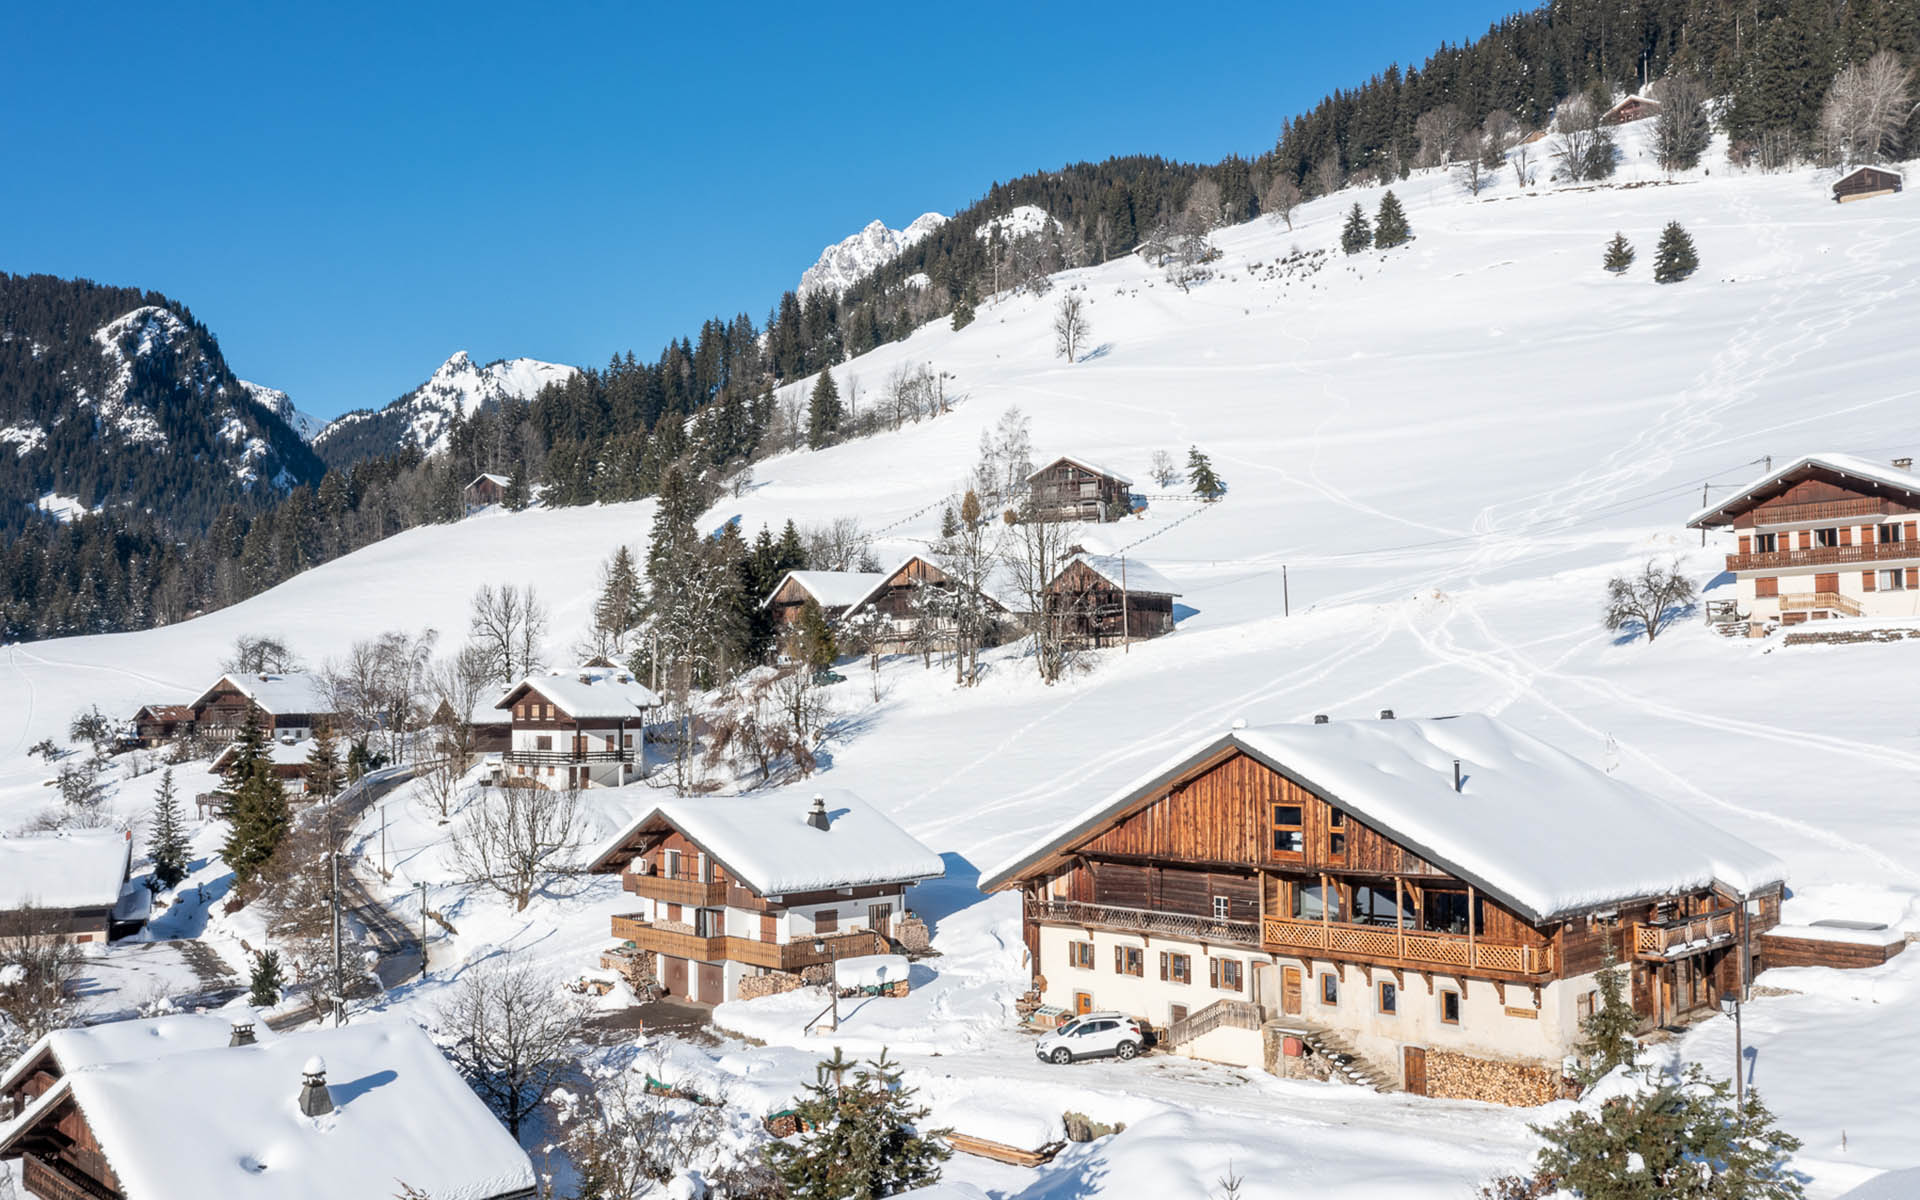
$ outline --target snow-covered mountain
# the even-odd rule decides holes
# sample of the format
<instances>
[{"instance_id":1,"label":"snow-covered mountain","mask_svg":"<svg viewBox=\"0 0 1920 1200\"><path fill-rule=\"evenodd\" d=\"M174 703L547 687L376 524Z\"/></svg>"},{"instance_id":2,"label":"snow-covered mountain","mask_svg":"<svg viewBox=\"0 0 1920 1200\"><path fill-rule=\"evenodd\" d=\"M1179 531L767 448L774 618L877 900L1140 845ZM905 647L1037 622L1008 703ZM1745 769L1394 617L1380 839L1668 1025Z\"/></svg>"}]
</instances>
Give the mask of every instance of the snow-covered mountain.
<instances>
[{"instance_id":1,"label":"snow-covered mountain","mask_svg":"<svg viewBox=\"0 0 1920 1200\"><path fill-rule=\"evenodd\" d=\"M985 240L996 235L1004 242L1060 228L1060 222L1042 209L1033 205L1018 205L1004 214L982 222L974 231L975 237Z\"/></svg>"},{"instance_id":2,"label":"snow-covered mountain","mask_svg":"<svg viewBox=\"0 0 1920 1200\"><path fill-rule=\"evenodd\" d=\"M803 272L798 290L801 297L815 291L842 292L946 223L947 218L936 212L927 212L900 230L889 229L882 221L874 220L859 232L825 249L814 265Z\"/></svg>"},{"instance_id":3,"label":"snow-covered mountain","mask_svg":"<svg viewBox=\"0 0 1920 1200\"><path fill-rule=\"evenodd\" d=\"M545 386L572 378L577 368L528 358L503 359L477 366L465 349L449 357L425 383L383 408L346 413L325 426L313 439L315 447L330 465L338 465L412 446L431 456L444 448L446 435L454 419L510 398L529 400Z\"/></svg>"},{"instance_id":4,"label":"snow-covered mountain","mask_svg":"<svg viewBox=\"0 0 1920 1200\"><path fill-rule=\"evenodd\" d=\"M276 415L304 440L310 442L327 426L326 420L298 410L286 392L242 379L238 382L252 397L255 401Z\"/></svg>"}]
</instances>

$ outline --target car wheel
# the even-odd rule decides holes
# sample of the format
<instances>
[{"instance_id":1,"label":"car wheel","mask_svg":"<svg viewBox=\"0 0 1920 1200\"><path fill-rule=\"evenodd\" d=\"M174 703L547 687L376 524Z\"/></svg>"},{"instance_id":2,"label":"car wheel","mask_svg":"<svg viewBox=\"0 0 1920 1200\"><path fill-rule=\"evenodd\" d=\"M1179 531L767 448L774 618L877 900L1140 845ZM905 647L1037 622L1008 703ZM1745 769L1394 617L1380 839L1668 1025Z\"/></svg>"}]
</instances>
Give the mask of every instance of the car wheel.
<instances>
[{"instance_id":1,"label":"car wheel","mask_svg":"<svg viewBox=\"0 0 1920 1200\"><path fill-rule=\"evenodd\" d=\"M1117 1046L1116 1053L1121 1060L1131 1060L1139 1054L1139 1045L1132 1041L1123 1041Z\"/></svg>"},{"instance_id":2,"label":"car wheel","mask_svg":"<svg viewBox=\"0 0 1920 1200\"><path fill-rule=\"evenodd\" d=\"M1068 1065L1072 1060L1072 1053L1067 1049L1063 1047L1055 1049L1050 1056L1051 1062L1057 1065Z\"/></svg>"}]
</instances>

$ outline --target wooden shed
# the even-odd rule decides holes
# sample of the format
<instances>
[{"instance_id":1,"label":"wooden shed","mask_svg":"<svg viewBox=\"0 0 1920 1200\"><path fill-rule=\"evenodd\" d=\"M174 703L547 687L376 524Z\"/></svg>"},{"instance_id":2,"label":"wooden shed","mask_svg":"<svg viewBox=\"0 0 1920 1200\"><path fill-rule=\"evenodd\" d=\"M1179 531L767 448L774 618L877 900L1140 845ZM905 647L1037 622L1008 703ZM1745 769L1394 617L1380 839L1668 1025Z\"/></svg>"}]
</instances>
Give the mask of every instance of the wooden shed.
<instances>
[{"instance_id":1,"label":"wooden shed","mask_svg":"<svg viewBox=\"0 0 1920 1200\"><path fill-rule=\"evenodd\" d=\"M1601 118L1602 124L1617 125L1656 116L1661 108L1660 103L1652 98L1636 94L1626 97L1604 113Z\"/></svg>"},{"instance_id":2,"label":"wooden shed","mask_svg":"<svg viewBox=\"0 0 1920 1200\"><path fill-rule=\"evenodd\" d=\"M1903 178L1899 173L1884 168L1869 166L1860 166L1842 175L1833 185L1832 191L1835 201L1841 203L1898 193L1903 189Z\"/></svg>"},{"instance_id":3,"label":"wooden shed","mask_svg":"<svg viewBox=\"0 0 1920 1200\"><path fill-rule=\"evenodd\" d=\"M1178 594L1171 584L1146 564L1116 556L1081 553L1069 560L1045 589L1046 619L1060 622L1067 643L1095 649L1129 640L1147 640L1174 631L1173 600Z\"/></svg>"},{"instance_id":4,"label":"wooden shed","mask_svg":"<svg viewBox=\"0 0 1920 1200\"><path fill-rule=\"evenodd\" d=\"M463 498L465 510L469 515L487 507L503 503L512 480L508 477L490 473L482 473L463 488Z\"/></svg>"}]
</instances>

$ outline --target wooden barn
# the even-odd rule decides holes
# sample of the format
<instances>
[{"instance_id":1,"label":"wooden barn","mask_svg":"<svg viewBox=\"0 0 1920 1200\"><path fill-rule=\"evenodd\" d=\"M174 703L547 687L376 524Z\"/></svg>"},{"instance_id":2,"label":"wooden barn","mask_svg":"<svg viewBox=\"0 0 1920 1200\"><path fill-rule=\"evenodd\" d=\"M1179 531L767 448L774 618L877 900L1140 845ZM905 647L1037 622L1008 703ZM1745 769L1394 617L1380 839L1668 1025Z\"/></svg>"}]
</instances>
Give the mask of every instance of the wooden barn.
<instances>
[{"instance_id":1,"label":"wooden barn","mask_svg":"<svg viewBox=\"0 0 1920 1200\"><path fill-rule=\"evenodd\" d=\"M1046 521L1075 520L1098 522L1116 519L1128 511L1131 504L1131 480L1118 472L1083 459L1063 455L1028 476L1031 519Z\"/></svg>"},{"instance_id":2,"label":"wooden barn","mask_svg":"<svg viewBox=\"0 0 1920 1200\"><path fill-rule=\"evenodd\" d=\"M491 506L503 503L512 480L508 477L489 473L482 473L464 487L463 492L464 511L469 515Z\"/></svg>"},{"instance_id":3,"label":"wooden barn","mask_svg":"<svg viewBox=\"0 0 1920 1200\"><path fill-rule=\"evenodd\" d=\"M1059 622L1068 644L1093 649L1161 636L1175 630L1174 599L1179 595L1174 586L1149 565L1120 556L1090 554L1076 551L1045 589L1045 619Z\"/></svg>"},{"instance_id":4,"label":"wooden barn","mask_svg":"<svg viewBox=\"0 0 1920 1200\"><path fill-rule=\"evenodd\" d=\"M796 570L788 572L762 602L762 607L770 611L776 623L783 627L796 623L806 602L811 599L818 604L827 620L832 621L842 616L853 605L884 584L889 577L885 572Z\"/></svg>"},{"instance_id":5,"label":"wooden barn","mask_svg":"<svg viewBox=\"0 0 1920 1200\"><path fill-rule=\"evenodd\" d=\"M1662 105L1650 97L1635 94L1628 96L1617 103L1602 115L1601 122L1608 125L1618 125L1651 117L1658 115Z\"/></svg>"},{"instance_id":6,"label":"wooden barn","mask_svg":"<svg viewBox=\"0 0 1920 1200\"><path fill-rule=\"evenodd\" d=\"M1023 897L1025 943L1040 1005L1062 1011L1120 1010L1157 1028L1163 1048L1199 1058L1455 1098L1537 1105L1562 1093L1563 1061L1582 1041L1581 1021L1601 1002L1597 974L1611 954L1627 970L1629 999L1643 1031L1714 1011L1722 995L1743 991L1760 964L1762 935L1778 922L1785 867L1763 849L1486 715L1398 720L1383 718L1246 726L1198 742L1172 761L1088 808L981 879L982 891L1017 890ZM1595 829L1633 830L1632 837L1596 836Z\"/></svg>"},{"instance_id":7,"label":"wooden barn","mask_svg":"<svg viewBox=\"0 0 1920 1200\"><path fill-rule=\"evenodd\" d=\"M144 748L154 748L188 731L193 726L193 710L190 705L180 704L143 705L134 716L135 738Z\"/></svg>"},{"instance_id":8,"label":"wooden barn","mask_svg":"<svg viewBox=\"0 0 1920 1200\"><path fill-rule=\"evenodd\" d=\"M1897 172L1876 166L1860 166L1844 174L1833 184L1832 191L1835 201L1840 203L1895 194L1903 189L1903 177Z\"/></svg>"},{"instance_id":9,"label":"wooden barn","mask_svg":"<svg viewBox=\"0 0 1920 1200\"><path fill-rule=\"evenodd\" d=\"M961 585L936 564L922 555L913 555L842 612L840 621L867 629L888 649L911 649L916 641L937 650L953 645L962 606L957 598ZM989 624L1007 618L1010 607L989 588L977 592L978 602L968 611L984 613Z\"/></svg>"},{"instance_id":10,"label":"wooden barn","mask_svg":"<svg viewBox=\"0 0 1920 1200\"><path fill-rule=\"evenodd\" d=\"M191 704L194 727L215 737L234 735L244 726L249 709L254 712L263 730L300 739L310 735L316 720L330 720L338 716L324 680L317 674L291 672L285 673L235 673L224 675Z\"/></svg>"}]
</instances>

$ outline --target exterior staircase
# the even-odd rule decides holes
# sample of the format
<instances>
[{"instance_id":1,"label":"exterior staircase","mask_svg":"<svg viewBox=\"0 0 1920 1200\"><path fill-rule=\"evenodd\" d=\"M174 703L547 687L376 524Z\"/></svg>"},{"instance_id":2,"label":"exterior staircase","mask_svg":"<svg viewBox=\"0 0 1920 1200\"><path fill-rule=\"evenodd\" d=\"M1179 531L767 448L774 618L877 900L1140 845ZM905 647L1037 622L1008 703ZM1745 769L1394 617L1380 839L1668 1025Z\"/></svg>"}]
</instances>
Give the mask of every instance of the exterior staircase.
<instances>
[{"instance_id":1,"label":"exterior staircase","mask_svg":"<svg viewBox=\"0 0 1920 1200\"><path fill-rule=\"evenodd\" d=\"M1301 1038L1309 1048L1329 1066L1332 1078L1383 1093L1396 1092L1402 1088L1394 1076L1352 1048L1343 1036L1331 1030L1311 1026L1275 1025L1285 1031Z\"/></svg>"},{"instance_id":2,"label":"exterior staircase","mask_svg":"<svg viewBox=\"0 0 1920 1200\"><path fill-rule=\"evenodd\" d=\"M1193 1041L1206 1033L1223 1026L1252 1030L1262 1029L1262 1013L1259 1006L1249 1002L1227 998L1212 1003L1168 1026L1159 1039L1159 1048L1168 1049Z\"/></svg>"}]
</instances>

